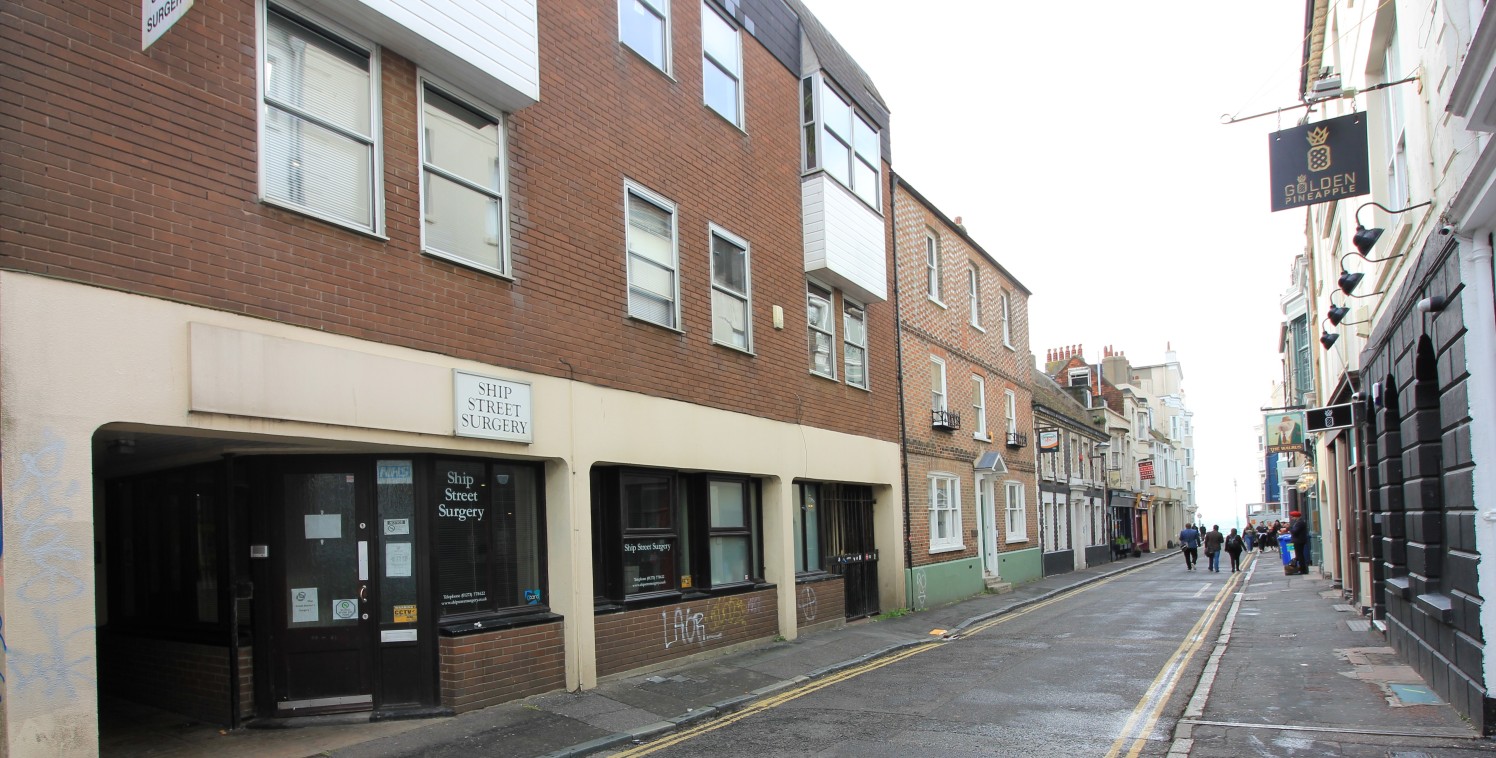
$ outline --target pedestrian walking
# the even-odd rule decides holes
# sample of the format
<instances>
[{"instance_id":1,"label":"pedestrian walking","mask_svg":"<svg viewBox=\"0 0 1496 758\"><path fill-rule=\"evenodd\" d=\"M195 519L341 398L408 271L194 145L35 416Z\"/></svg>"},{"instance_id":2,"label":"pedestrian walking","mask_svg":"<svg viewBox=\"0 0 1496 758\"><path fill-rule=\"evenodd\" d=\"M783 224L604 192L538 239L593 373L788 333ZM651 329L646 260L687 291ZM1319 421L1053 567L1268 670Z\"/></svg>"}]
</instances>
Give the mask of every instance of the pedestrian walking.
<instances>
[{"instance_id":1,"label":"pedestrian walking","mask_svg":"<svg viewBox=\"0 0 1496 758\"><path fill-rule=\"evenodd\" d=\"M1219 530L1219 525L1213 525L1210 531L1206 533L1203 540L1205 552L1208 560L1208 571L1219 572L1220 555L1224 541L1224 536Z\"/></svg>"},{"instance_id":2,"label":"pedestrian walking","mask_svg":"<svg viewBox=\"0 0 1496 758\"><path fill-rule=\"evenodd\" d=\"M1191 571L1195 570L1201 537L1199 530L1192 524L1187 524L1185 528L1180 532L1179 539L1186 562L1187 570Z\"/></svg>"},{"instance_id":3,"label":"pedestrian walking","mask_svg":"<svg viewBox=\"0 0 1496 758\"><path fill-rule=\"evenodd\" d=\"M1231 571L1234 573L1240 571L1240 557L1246 546L1243 537L1239 535L1237 529L1232 528L1229 535L1225 539L1223 548L1231 558Z\"/></svg>"},{"instance_id":4,"label":"pedestrian walking","mask_svg":"<svg viewBox=\"0 0 1496 758\"><path fill-rule=\"evenodd\" d=\"M1309 530L1307 517L1298 511L1294 511L1289 514L1295 519L1289 529L1289 535L1295 551L1294 564L1298 574L1308 574L1309 558Z\"/></svg>"},{"instance_id":5,"label":"pedestrian walking","mask_svg":"<svg viewBox=\"0 0 1496 758\"><path fill-rule=\"evenodd\" d=\"M1254 542L1256 535L1256 529L1249 523L1247 527L1243 531L1242 536L1244 543L1244 549L1249 553L1254 547Z\"/></svg>"}]
</instances>

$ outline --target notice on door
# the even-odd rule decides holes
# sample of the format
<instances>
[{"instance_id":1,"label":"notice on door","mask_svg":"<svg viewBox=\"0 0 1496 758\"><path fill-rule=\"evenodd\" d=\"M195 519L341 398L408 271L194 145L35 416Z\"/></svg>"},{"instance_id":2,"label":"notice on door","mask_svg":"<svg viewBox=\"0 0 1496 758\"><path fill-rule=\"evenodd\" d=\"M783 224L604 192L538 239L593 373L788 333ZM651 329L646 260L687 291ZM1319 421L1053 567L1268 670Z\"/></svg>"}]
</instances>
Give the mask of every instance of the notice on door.
<instances>
[{"instance_id":1,"label":"notice on door","mask_svg":"<svg viewBox=\"0 0 1496 758\"><path fill-rule=\"evenodd\" d=\"M417 607L414 603L407 605L395 605L393 608L393 623L413 623L417 621Z\"/></svg>"},{"instance_id":2,"label":"notice on door","mask_svg":"<svg viewBox=\"0 0 1496 758\"><path fill-rule=\"evenodd\" d=\"M320 621L318 605L318 588L296 588L291 590L291 623L304 623Z\"/></svg>"},{"instance_id":3,"label":"notice on door","mask_svg":"<svg viewBox=\"0 0 1496 758\"><path fill-rule=\"evenodd\" d=\"M341 529L342 523L340 514L309 514L304 517L306 539L341 539Z\"/></svg>"},{"instance_id":4,"label":"notice on door","mask_svg":"<svg viewBox=\"0 0 1496 758\"><path fill-rule=\"evenodd\" d=\"M335 620L353 620L357 618L357 614L358 604L356 599L336 599L332 601L332 618Z\"/></svg>"},{"instance_id":5,"label":"notice on door","mask_svg":"<svg viewBox=\"0 0 1496 758\"><path fill-rule=\"evenodd\" d=\"M412 565L412 544L407 542L390 542L385 545L386 569L386 578L410 577Z\"/></svg>"}]
</instances>

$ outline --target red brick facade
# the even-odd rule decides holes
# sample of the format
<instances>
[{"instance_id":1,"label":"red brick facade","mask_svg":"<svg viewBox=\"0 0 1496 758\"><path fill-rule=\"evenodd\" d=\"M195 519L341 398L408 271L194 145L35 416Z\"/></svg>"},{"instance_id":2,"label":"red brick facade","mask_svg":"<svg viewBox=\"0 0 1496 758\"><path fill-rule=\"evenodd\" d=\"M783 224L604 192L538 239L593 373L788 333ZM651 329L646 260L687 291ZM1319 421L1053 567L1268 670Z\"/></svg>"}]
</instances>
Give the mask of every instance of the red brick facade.
<instances>
[{"instance_id":1,"label":"red brick facade","mask_svg":"<svg viewBox=\"0 0 1496 758\"><path fill-rule=\"evenodd\" d=\"M530 695L565 688L565 670L563 623L555 623L455 637L443 637L440 642L441 703L459 713L475 710Z\"/></svg>"},{"instance_id":2,"label":"red brick facade","mask_svg":"<svg viewBox=\"0 0 1496 758\"><path fill-rule=\"evenodd\" d=\"M231 724L229 653L225 647L115 634L101 634L98 639L100 667L98 673L101 692L192 717L207 723L226 725ZM253 656L250 648L244 647L238 652L240 716L253 714Z\"/></svg>"},{"instance_id":3,"label":"red brick facade","mask_svg":"<svg viewBox=\"0 0 1496 758\"><path fill-rule=\"evenodd\" d=\"M985 452L999 452L1008 469L995 491L999 525L1003 524L1004 494L1001 482L1018 481L1025 491L1026 538L1012 541L1005 527L999 531L998 550L1018 550L1037 546L1039 534L1033 439L1019 446L1008 443L1005 392L1013 392L1017 430L1026 437L1033 428L1029 374L1032 362L1028 341L1028 291L966 235L965 231L907 185L900 183L894 199L906 400L906 454L908 466L911 568L980 556L973 463ZM960 549L931 549L931 473L958 476L960 491ZM932 426L932 358L944 363L946 408L960 415L960 428L951 431ZM940 279L938 299L929 294L928 240L934 238L938 252ZM975 437L979 427L974 376L983 378L987 440ZM980 300L976 326L972 322L969 270L977 269ZM1005 295L1008 303L1007 341L1003 332L1001 302Z\"/></svg>"},{"instance_id":4,"label":"red brick facade","mask_svg":"<svg viewBox=\"0 0 1496 758\"><path fill-rule=\"evenodd\" d=\"M539 4L541 101L508 117L508 196L513 279L473 271L420 252L417 61L381 50L385 241L258 201L256 13L252 0L201 0L172 31L143 53L136 37L138 7L92 0L60 5L28 1L9 4L0 67L13 71L0 84L6 108L0 261L4 267L160 297L517 369L889 440L897 439L893 306L875 303L867 308L872 393L811 376L808 372L800 188L799 79L744 33L745 129L738 129L702 103L699 4L679 3L672 8L673 73L668 77L619 43L616 4L572 1ZM678 203L682 332L627 317L624 199L625 178ZM712 345L708 225L713 222L750 243L754 336L753 355ZM770 324L772 305L784 307L786 328Z\"/></svg>"},{"instance_id":5,"label":"red brick facade","mask_svg":"<svg viewBox=\"0 0 1496 758\"><path fill-rule=\"evenodd\" d=\"M817 627L829 628L842 626L845 622L845 591L844 580L839 576L824 580L798 583L795 588L796 596L797 626L802 634L809 629Z\"/></svg>"},{"instance_id":6,"label":"red brick facade","mask_svg":"<svg viewBox=\"0 0 1496 758\"><path fill-rule=\"evenodd\" d=\"M699 599L681 603L600 616L596 620L597 669L599 676L605 676L748 642L770 638L778 633L777 614L777 588L743 594Z\"/></svg>"}]
</instances>

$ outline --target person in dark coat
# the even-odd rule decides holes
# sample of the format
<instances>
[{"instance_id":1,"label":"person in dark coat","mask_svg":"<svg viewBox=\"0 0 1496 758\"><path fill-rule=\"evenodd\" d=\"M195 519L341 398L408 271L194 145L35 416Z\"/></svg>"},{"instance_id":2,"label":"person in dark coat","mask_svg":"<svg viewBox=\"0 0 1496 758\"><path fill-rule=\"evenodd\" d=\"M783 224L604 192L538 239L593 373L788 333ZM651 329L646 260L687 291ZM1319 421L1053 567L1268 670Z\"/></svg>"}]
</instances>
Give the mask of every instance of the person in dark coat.
<instances>
[{"instance_id":1,"label":"person in dark coat","mask_svg":"<svg viewBox=\"0 0 1496 758\"><path fill-rule=\"evenodd\" d=\"M1296 574L1308 574L1309 558L1308 554L1309 546L1309 529L1307 517L1298 511L1294 511L1289 514L1294 520L1289 529L1290 538L1294 547Z\"/></svg>"},{"instance_id":2,"label":"person in dark coat","mask_svg":"<svg viewBox=\"0 0 1496 758\"><path fill-rule=\"evenodd\" d=\"M1237 529L1232 528L1230 532L1226 537L1224 543L1224 549L1231 559L1231 572L1237 572L1240 570L1240 557L1243 551L1246 547L1243 537L1239 534Z\"/></svg>"},{"instance_id":3,"label":"person in dark coat","mask_svg":"<svg viewBox=\"0 0 1496 758\"><path fill-rule=\"evenodd\" d=\"M1200 531L1192 524L1187 524L1180 534L1179 539L1188 571L1193 571L1198 557L1198 550L1201 539Z\"/></svg>"}]
</instances>

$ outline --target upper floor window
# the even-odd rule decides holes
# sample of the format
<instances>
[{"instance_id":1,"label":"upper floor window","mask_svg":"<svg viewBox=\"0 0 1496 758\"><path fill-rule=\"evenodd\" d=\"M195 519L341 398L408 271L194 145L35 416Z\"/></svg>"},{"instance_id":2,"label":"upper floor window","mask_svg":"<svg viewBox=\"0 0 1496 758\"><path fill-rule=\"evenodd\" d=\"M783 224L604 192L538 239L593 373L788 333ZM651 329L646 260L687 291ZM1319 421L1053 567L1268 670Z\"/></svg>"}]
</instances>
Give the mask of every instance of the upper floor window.
<instances>
[{"instance_id":1,"label":"upper floor window","mask_svg":"<svg viewBox=\"0 0 1496 758\"><path fill-rule=\"evenodd\" d=\"M421 143L423 173L422 200L424 247L429 253L505 276L509 270L505 246L505 209L503 203L503 133L500 119L443 94L429 84L423 87Z\"/></svg>"},{"instance_id":2,"label":"upper floor window","mask_svg":"<svg viewBox=\"0 0 1496 758\"><path fill-rule=\"evenodd\" d=\"M1018 431L1017 411L1016 394L1011 390L1004 390L1004 407L1006 427L1005 431L1010 436L1014 434Z\"/></svg>"},{"instance_id":3,"label":"upper floor window","mask_svg":"<svg viewBox=\"0 0 1496 758\"><path fill-rule=\"evenodd\" d=\"M878 129L854 109L853 105L822 78L818 76L804 79L805 171L821 168L874 208L879 208L879 184L881 157Z\"/></svg>"},{"instance_id":4,"label":"upper floor window","mask_svg":"<svg viewBox=\"0 0 1496 758\"><path fill-rule=\"evenodd\" d=\"M975 420L974 438L985 440L989 439L985 415L985 381L983 377L974 375L972 379L973 405L973 413Z\"/></svg>"},{"instance_id":5,"label":"upper floor window","mask_svg":"<svg viewBox=\"0 0 1496 758\"><path fill-rule=\"evenodd\" d=\"M363 46L313 27L275 9L266 8L265 48L262 52L261 190L264 199L337 223L376 234L381 232L378 126L378 95L377 56L372 45Z\"/></svg>"},{"instance_id":6,"label":"upper floor window","mask_svg":"<svg viewBox=\"0 0 1496 758\"><path fill-rule=\"evenodd\" d=\"M626 183L628 298L628 310L630 316L675 329L679 325L676 229L675 207L673 203L632 183Z\"/></svg>"},{"instance_id":7,"label":"upper floor window","mask_svg":"<svg viewBox=\"0 0 1496 758\"><path fill-rule=\"evenodd\" d=\"M713 341L746 351L751 350L751 319L749 265L749 250L747 242L713 226L711 238Z\"/></svg>"},{"instance_id":8,"label":"upper floor window","mask_svg":"<svg viewBox=\"0 0 1496 758\"><path fill-rule=\"evenodd\" d=\"M835 379L836 375L833 350L834 340L834 329L831 291L814 283L807 282L807 308L809 332L809 341L812 373Z\"/></svg>"},{"instance_id":9,"label":"upper floor window","mask_svg":"<svg viewBox=\"0 0 1496 758\"><path fill-rule=\"evenodd\" d=\"M925 238L925 254L927 273L927 294L930 299L938 302L942 301L941 292L940 248L938 238L935 234L927 231Z\"/></svg>"},{"instance_id":10,"label":"upper floor window","mask_svg":"<svg viewBox=\"0 0 1496 758\"><path fill-rule=\"evenodd\" d=\"M703 78L704 102L736 126L743 127L742 98L742 76L741 39L736 28L713 8L703 2L702 9Z\"/></svg>"},{"instance_id":11,"label":"upper floor window","mask_svg":"<svg viewBox=\"0 0 1496 758\"><path fill-rule=\"evenodd\" d=\"M670 0L619 0L620 40L662 71L669 73L670 45Z\"/></svg>"},{"instance_id":12,"label":"upper floor window","mask_svg":"<svg viewBox=\"0 0 1496 758\"><path fill-rule=\"evenodd\" d=\"M930 370L932 401L932 411L943 411L948 410L947 399L946 368L944 361L939 358L931 356Z\"/></svg>"},{"instance_id":13,"label":"upper floor window","mask_svg":"<svg viewBox=\"0 0 1496 758\"><path fill-rule=\"evenodd\" d=\"M848 300L844 296L843 301L844 350L845 377L847 384L866 389L869 385L867 366L867 347L866 312L862 306Z\"/></svg>"},{"instance_id":14,"label":"upper floor window","mask_svg":"<svg viewBox=\"0 0 1496 758\"><path fill-rule=\"evenodd\" d=\"M981 329L980 271L974 263L968 270L969 310L970 324Z\"/></svg>"},{"instance_id":15,"label":"upper floor window","mask_svg":"<svg viewBox=\"0 0 1496 758\"><path fill-rule=\"evenodd\" d=\"M1008 293L1004 292L1000 294L999 303L1000 310L1001 334L1004 346L1011 348L1014 347L1012 343L1010 300Z\"/></svg>"}]
</instances>

